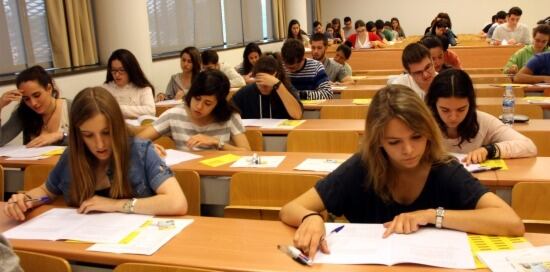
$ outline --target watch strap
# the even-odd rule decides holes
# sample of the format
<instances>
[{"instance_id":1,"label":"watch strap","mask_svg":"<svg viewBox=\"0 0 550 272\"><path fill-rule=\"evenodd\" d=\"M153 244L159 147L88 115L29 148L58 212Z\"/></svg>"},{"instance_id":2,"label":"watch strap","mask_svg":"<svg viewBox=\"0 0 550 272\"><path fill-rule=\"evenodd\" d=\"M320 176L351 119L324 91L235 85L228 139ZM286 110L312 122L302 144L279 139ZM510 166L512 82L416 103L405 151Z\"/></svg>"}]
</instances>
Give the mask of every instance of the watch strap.
<instances>
[{"instance_id":1,"label":"watch strap","mask_svg":"<svg viewBox=\"0 0 550 272\"><path fill-rule=\"evenodd\" d=\"M445 209L442 207L438 207L436 210L435 227L438 228L442 228L442 225L445 214Z\"/></svg>"}]
</instances>

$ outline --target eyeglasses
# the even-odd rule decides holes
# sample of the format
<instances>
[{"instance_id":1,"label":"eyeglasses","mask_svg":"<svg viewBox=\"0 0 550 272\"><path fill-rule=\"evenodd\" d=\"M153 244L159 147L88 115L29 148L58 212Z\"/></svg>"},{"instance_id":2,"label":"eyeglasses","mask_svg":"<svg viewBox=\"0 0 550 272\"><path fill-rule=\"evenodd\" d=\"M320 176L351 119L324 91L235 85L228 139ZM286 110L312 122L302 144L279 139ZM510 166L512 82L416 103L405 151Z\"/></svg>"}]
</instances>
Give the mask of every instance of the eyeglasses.
<instances>
[{"instance_id":1,"label":"eyeglasses","mask_svg":"<svg viewBox=\"0 0 550 272\"><path fill-rule=\"evenodd\" d=\"M122 74L126 73L126 70L122 68L118 69L111 69L110 72L112 74L118 74L116 73Z\"/></svg>"},{"instance_id":2,"label":"eyeglasses","mask_svg":"<svg viewBox=\"0 0 550 272\"><path fill-rule=\"evenodd\" d=\"M430 62L424 69L420 71L410 72L410 75L417 78L422 77L425 73L432 74L433 72L432 70L433 66L433 62Z\"/></svg>"}]
</instances>

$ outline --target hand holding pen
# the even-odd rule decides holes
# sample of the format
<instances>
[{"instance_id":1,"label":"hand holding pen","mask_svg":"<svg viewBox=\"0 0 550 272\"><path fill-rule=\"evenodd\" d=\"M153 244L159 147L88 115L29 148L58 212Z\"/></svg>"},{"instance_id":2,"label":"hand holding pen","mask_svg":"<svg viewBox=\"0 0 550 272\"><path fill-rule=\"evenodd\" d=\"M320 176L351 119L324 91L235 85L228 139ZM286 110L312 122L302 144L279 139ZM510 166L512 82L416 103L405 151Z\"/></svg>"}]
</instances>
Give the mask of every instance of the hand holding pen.
<instances>
[{"instance_id":1,"label":"hand holding pen","mask_svg":"<svg viewBox=\"0 0 550 272\"><path fill-rule=\"evenodd\" d=\"M328 246L324 238L325 234L326 234L324 222L324 218L319 215L313 215L304 217L302 222L297 229L293 240L295 247L299 249L312 260L315 256L318 249L322 252L326 254L330 253Z\"/></svg>"},{"instance_id":2,"label":"hand holding pen","mask_svg":"<svg viewBox=\"0 0 550 272\"><path fill-rule=\"evenodd\" d=\"M13 194L4 206L4 214L11 218L21 221L25 220L25 213L32 208L37 205L49 202L50 200L49 196L45 196L34 198L29 195L25 193L16 193L18 194Z\"/></svg>"}]
</instances>

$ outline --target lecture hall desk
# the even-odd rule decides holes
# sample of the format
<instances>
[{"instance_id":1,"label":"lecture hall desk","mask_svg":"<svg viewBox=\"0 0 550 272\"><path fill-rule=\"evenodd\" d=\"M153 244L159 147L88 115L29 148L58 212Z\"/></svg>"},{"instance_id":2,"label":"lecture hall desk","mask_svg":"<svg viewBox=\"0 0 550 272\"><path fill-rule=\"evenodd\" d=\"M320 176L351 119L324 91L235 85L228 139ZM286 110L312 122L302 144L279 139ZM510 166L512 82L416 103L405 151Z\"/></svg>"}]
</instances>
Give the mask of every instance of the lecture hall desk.
<instances>
[{"instance_id":1,"label":"lecture hall desk","mask_svg":"<svg viewBox=\"0 0 550 272\"><path fill-rule=\"evenodd\" d=\"M470 76L474 84L494 84L507 83L511 83L511 79L508 75L500 73L498 74L471 74ZM358 84L369 84L373 85L382 84L386 84L389 78L399 75L375 75L371 76L367 75L355 81Z\"/></svg>"},{"instance_id":2,"label":"lecture hall desk","mask_svg":"<svg viewBox=\"0 0 550 272\"><path fill-rule=\"evenodd\" d=\"M295 229L277 221L268 221L222 218L186 216L182 218L192 218L194 222L177 235L154 254L150 256L104 253L85 251L91 244L53 241L25 240L9 240L15 249L37 252L58 256L71 261L84 262L92 265L113 266L127 262L155 263L159 264L187 266L228 271L347 271L351 272L358 271L451 271L447 269L410 264L401 264L394 266L372 265L340 265L316 264L310 267L300 265L281 252L275 247L279 244L291 244ZM535 246L550 245L550 234L526 233L525 237ZM4 231L18 224L2 215L0 219L0 231ZM52 208L52 206L46 205L33 210L30 214L31 218L36 216ZM0 208L7 204L1 202ZM470 270L452 270L456 271L472 271ZM477 271L490 271L486 269Z\"/></svg>"}]
</instances>

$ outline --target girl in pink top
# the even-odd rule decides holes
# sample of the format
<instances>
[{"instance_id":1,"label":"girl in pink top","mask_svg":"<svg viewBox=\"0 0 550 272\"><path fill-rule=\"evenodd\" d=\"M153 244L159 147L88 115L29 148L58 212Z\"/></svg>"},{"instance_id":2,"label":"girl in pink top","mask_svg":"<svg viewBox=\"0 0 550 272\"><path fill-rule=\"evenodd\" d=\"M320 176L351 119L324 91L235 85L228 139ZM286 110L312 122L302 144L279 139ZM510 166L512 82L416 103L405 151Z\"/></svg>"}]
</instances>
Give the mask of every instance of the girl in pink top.
<instances>
[{"instance_id":1,"label":"girl in pink top","mask_svg":"<svg viewBox=\"0 0 550 272\"><path fill-rule=\"evenodd\" d=\"M488 159L503 158L531 157L537 155L537 149L532 141L509 126L505 125L497 118L487 113L476 110L476 97L472 81L468 74L462 70L448 69L437 75L433 81L425 98L426 102L431 109L444 135L444 142L449 152L466 153L465 163L479 163Z\"/></svg>"}]
</instances>

